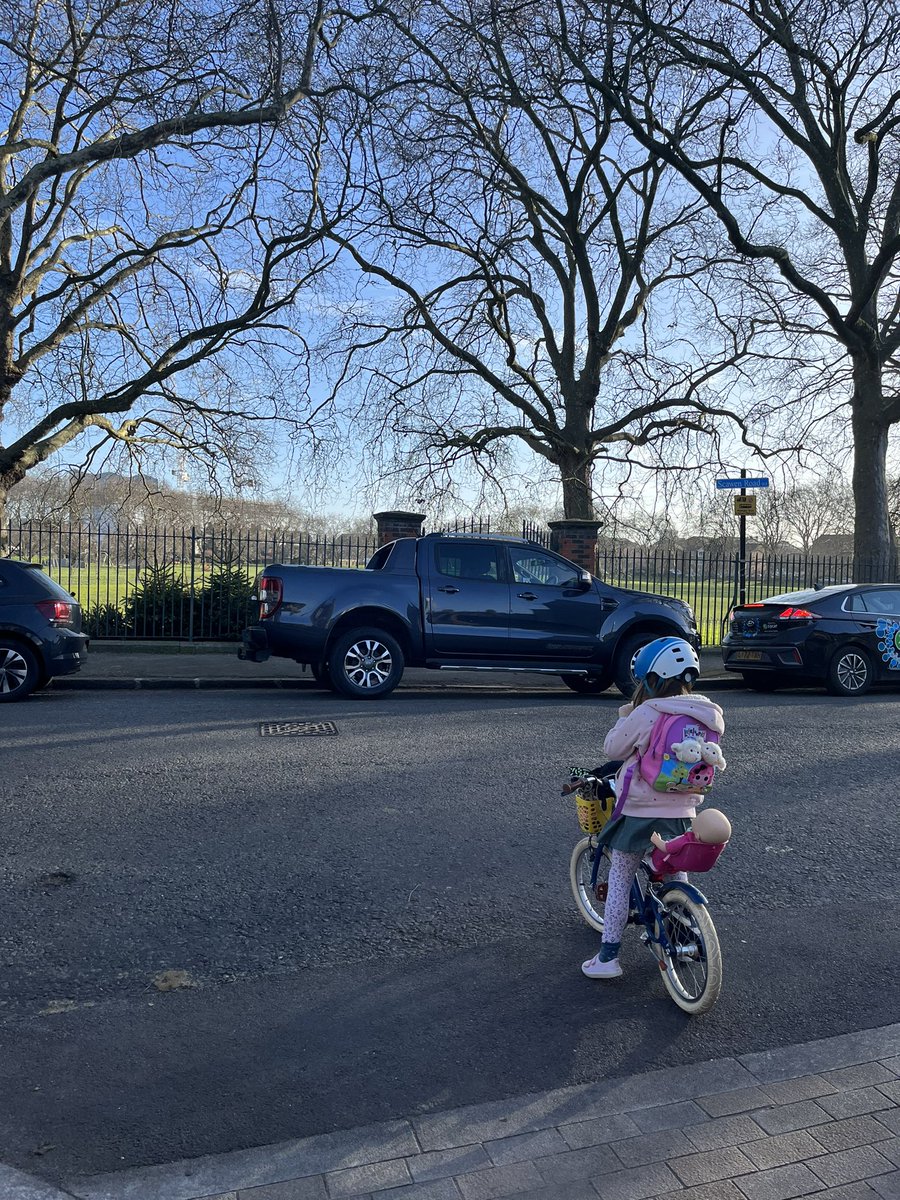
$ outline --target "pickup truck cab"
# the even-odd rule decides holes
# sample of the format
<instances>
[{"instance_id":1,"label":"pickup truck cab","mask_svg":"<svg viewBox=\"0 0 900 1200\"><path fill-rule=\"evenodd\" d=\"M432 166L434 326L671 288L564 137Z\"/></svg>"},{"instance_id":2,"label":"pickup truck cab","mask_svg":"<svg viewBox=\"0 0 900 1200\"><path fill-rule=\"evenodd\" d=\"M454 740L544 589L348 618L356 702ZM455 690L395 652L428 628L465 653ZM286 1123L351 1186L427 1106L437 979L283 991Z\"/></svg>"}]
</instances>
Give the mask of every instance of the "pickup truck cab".
<instances>
[{"instance_id":1,"label":"pickup truck cab","mask_svg":"<svg viewBox=\"0 0 900 1200\"><path fill-rule=\"evenodd\" d=\"M611 586L537 543L507 535L430 535L400 539L380 547L364 569L269 564L258 580L259 620L244 632L239 657L259 662L276 655L309 665L318 681L347 696L374 699L395 689L407 665L437 669L510 670L558 674L575 692L603 692L614 680L624 695L633 691L632 658L644 643L671 633L700 646L691 608L680 600Z\"/></svg>"}]
</instances>

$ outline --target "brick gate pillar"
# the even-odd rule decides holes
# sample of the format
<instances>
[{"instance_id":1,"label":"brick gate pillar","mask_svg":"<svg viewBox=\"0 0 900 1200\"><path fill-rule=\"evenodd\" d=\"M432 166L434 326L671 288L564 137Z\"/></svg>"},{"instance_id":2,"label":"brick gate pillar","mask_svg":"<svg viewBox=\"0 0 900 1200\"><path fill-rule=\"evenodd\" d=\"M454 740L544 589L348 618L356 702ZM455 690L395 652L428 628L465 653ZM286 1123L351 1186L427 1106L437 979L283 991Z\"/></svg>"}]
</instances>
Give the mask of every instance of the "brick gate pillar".
<instances>
[{"instance_id":1,"label":"brick gate pillar","mask_svg":"<svg viewBox=\"0 0 900 1200\"><path fill-rule=\"evenodd\" d=\"M373 514L377 529L377 539L379 546L406 536L418 537L422 535L422 527L426 515L402 511L386 511Z\"/></svg>"},{"instance_id":2,"label":"brick gate pillar","mask_svg":"<svg viewBox=\"0 0 900 1200\"><path fill-rule=\"evenodd\" d=\"M596 570L598 532L603 523L598 520L564 519L548 522L551 533L551 548L564 557L593 574Z\"/></svg>"}]
</instances>

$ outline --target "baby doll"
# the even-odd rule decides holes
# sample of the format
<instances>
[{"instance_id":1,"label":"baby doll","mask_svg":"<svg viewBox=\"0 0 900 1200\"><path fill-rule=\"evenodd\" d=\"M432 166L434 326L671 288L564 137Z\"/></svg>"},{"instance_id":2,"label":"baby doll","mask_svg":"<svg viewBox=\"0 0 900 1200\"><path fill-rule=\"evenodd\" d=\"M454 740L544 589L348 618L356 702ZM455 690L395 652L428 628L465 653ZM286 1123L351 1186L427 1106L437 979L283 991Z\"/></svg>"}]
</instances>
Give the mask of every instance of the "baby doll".
<instances>
[{"instance_id":1,"label":"baby doll","mask_svg":"<svg viewBox=\"0 0 900 1200\"><path fill-rule=\"evenodd\" d=\"M669 875L681 871L705 871L710 869L715 863L731 836L731 824L721 811L713 809L699 811L693 820L691 831L667 842L657 833L652 833L651 840L655 848L649 858L654 872L659 875Z\"/></svg>"}]
</instances>

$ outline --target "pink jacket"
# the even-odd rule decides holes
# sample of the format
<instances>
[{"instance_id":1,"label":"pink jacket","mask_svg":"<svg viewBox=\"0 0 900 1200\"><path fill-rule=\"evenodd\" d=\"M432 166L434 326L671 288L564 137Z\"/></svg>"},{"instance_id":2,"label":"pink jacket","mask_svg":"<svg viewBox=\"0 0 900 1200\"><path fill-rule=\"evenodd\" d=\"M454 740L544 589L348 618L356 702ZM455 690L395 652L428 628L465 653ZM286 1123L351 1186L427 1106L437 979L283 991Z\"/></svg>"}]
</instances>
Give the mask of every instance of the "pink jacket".
<instances>
[{"instance_id":1,"label":"pink jacket","mask_svg":"<svg viewBox=\"0 0 900 1200\"><path fill-rule=\"evenodd\" d=\"M613 759L625 759L624 763L617 775L617 787L621 788L624 777L630 766L637 763L637 755L647 748L654 723L660 714L682 714L693 717L721 736L724 731L724 718L721 708L707 697L695 694L685 695L645 701L634 710L629 702L619 709L620 718L604 740L604 753ZM631 772L631 779L624 805L621 810L622 815L645 818L658 817L693 818L698 804L703 803L703 795L695 793L663 793L655 791L636 769Z\"/></svg>"}]
</instances>

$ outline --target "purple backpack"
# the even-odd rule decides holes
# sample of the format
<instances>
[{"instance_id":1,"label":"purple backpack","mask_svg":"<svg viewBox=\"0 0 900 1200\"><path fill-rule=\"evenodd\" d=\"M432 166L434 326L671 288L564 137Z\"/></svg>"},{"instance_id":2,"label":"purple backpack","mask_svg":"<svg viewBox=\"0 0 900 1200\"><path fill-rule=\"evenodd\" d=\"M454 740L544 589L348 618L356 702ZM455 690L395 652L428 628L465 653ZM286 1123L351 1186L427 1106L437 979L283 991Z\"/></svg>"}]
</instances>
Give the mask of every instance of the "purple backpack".
<instances>
[{"instance_id":1,"label":"purple backpack","mask_svg":"<svg viewBox=\"0 0 900 1200\"><path fill-rule=\"evenodd\" d=\"M694 717L678 714L661 714L653 725L647 750L641 755L638 768L642 777L656 791L666 793L707 793L711 790L717 769L724 769L725 761L719 747L719 735Z\"/></svg>"}]
</instances>

